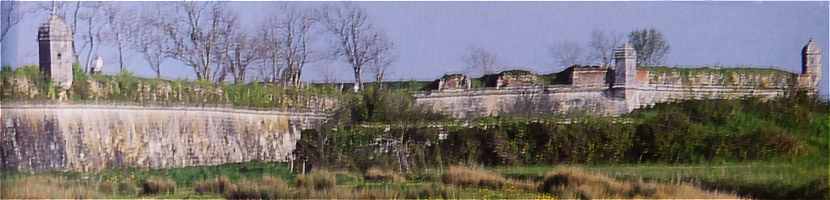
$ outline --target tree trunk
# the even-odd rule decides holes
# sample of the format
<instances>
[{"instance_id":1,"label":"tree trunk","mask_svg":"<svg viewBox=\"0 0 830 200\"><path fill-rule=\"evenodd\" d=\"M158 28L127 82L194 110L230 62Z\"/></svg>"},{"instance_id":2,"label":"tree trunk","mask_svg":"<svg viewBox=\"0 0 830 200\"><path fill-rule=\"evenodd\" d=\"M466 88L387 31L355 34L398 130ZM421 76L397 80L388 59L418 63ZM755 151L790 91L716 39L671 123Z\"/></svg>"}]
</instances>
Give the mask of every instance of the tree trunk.
<instances>
[{"instance_id":1,"label":"tree trunk","mask_svg":"<svg viewBox=\"0 0 830 200\"><path fill-rule=\"evenodd\" d=\"M155 73L156 71L156 79L160 79L160 65L156 65L155 69L156 67Z\"/></svg>"},{"instance_id":2,"label":"tree trunk","mask_svg":"<svg viewBox=\"0 0 830 200\"><path fill-rule=\"evenodd\" d=\"M78 16L80 8L80 1L79 1L75 3L77 4L76 5L73 16L72 32L73 34L76 33L77 27ZM74 41L74 37L73 39L72 44L72 49L74 58L74 62L72 63L78 63L80 62L79 58L79 54Z\"/></svg>"},{"instance_id":3,"label":"tree trunk","mask_svg":"<svg viewBox=\"0 0 830 200\"><path fill-rule=\"evenodd\" d=\"M357 92L361 90L362 88L361 70L361 68L359 67L354 67L354 71L355 81L353 88L354 88L354 92Z\"/></svg>"},{"instance_id":4,"label":"tree trunk","mask_svg":"<svg viewBox=\"0 0 830 200\"><path fill-rule=\"evenodd\" d=\"M119 60L120 71L124 72L124 68L123 51L123 46L120 33L116 32L115 36L117 41L116 40L117 44Z\"/></svg>"},{"instance_id":5,"label":"tree trunk","mask_svg":"<svg viewBox=\"0 0 830 200\"><path fill-rule=\"evenodd\" d=\"M94 47L94 40L91 34L90 33L90 38L89 36L90 42L90 48L87 54L87 60L85 66L87 73L91 72L90 66L91 66L92 59L91 54L93 53Z\"/></svg>"}]
</instances>

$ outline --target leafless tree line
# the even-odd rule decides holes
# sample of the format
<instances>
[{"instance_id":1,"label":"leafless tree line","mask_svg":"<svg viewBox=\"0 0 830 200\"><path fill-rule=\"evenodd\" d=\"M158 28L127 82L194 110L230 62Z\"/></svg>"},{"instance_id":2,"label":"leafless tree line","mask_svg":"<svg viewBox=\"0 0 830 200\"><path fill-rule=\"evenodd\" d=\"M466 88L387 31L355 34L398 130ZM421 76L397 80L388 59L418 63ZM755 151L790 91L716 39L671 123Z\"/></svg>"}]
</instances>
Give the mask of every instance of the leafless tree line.
<instances>
[{"instance_id":1,"label":"leafless tree line","mask_svg":"<svg viewBox=\"0 0 830 200\"><path fill-rule=\"evenodd\" d=\"M620 46L625 42L623 35L611 31L593 30L587 47L587 55L581 44L571 41L560 41L550 46L549 50L552 56L560 66L567 67L578 64L585 63L596 64L602 67L608 67L613 64L614 56L614 49ZM633 31L628 34L627 41L630 42L637 53L637 64L646 66L659 65L665 63L665 58L669 52L669 47L668 43L661 33L655 29L651 28L649 29L642 29Z\"/></svg>"},{"instance_id":2,"label":"leafless tree line","mask_svg":"<svg viewBox=\"0 0 830 200\"><path fill-rule=\"evenodd\" d=\"M243 83L253 78L257 80L299 87L307 64L327 59L343 61L353 71L356 91L363 86L363 75L369 72L377 82L383 81L390 65L396 60L395 45L380 28L374 25L369 15L364 9L348 3L301 9L285 5L278 6L279 11L273 12L253 27L241 27L239 13L228 7L227 2L210 2L196 1L144 3L139 10L125 8L123 3L111 2L43 2L38 9L64 17L81 45L72 45L77 57L81 51L86 54L85 67L90 67L93 57L101 46L108 45L116 50L118 63L121 70L126 70L125 57L131 53L140 53L158 78L163 74L162 64L168 59L179 61L190 67L197 79L213 82L232 81L236 83ZM551 56L561 66L565 67L586 62L606 67L612 65L614 48L623 44L623 35L594 29L586 51L579 43L564 41L549 46ZM639 63L647 65L661 64L668 52L668 45L661 33L653 29L644 29L629 33L628 38L637 51ZM480 47L471 46L461 58L469 68L469 72L492 73L502 67L497 54ZM19 12L17 1L3 1L1 18L4 24L0 38L4 37L10 27L19 22L25 12ZM314 44L320 40L330 45L322 48ZM80 23L85 30L77 30ZM327 68L321 71L332 72Z\"/></svg>"},{"instance_id":3,"label":"leafless tree line","mask_svg":"<svg viewBox=\"0 0 830 200\"><path fill-rule=\"evenodd\" d=\"M550 46L549 49L551 55L558 65L565 67L569 67L573 65L586 63L595 64L604 67L609 67L613 62L613 50L624 42L622 35L611 31L593 30L590 36L590 40L587 46L587 50L579 43L571 41L560 41Z\"/></svg>"},{"instance_id":4,"label":"leafless tree line","mask_svg":"<svg viewBox=\"0 0 830 200\"><path fill-rule=\"evenodd\" d=\"M122 71L126 70L125 59L131 53L138 53L147 62L157 78L164 74L162 64L169 59L179 61L192 69L196 79L214 82L232 81L236 83L243 83L253 78L260 81L285 84L299 87L307 64L327 59L344 61L355 73L356 91L362 86L364 71L369 71L376 81L381 81L396 57L394 44L381 29L373 25L369 16L364 9L347 3L317 8L297 8L286 5L278 5L277 10L252 27L241 27L239 13L228 7L227 2L186 1L182 2L167 2L145 3L137 10L116 2L46 2L39 4L38 10L59 16L65 19L75 35L79 45L72 44L76 56L81 52L86 55L83 63L76 57L76 63L81 63L88 69L101 46L106 45L116 50L118 65ZM9 27L19 22L23 14L14 12L19 10L15 1L3 1L3 39ZM321 48L314 43L329 38L330 46Z\"/></svg>"},{"instance_id":5,"label":"leafless tree line","mask_svg":"<svg viewBox=\"0 0 830 200\"><path fill-rule=\"evenodd\" d=\"M20 7L19 3L16 1L0 1L0 42L4 41L4 39L13 26L19 23L23 18L25 13Z\"/></svg>"}]
</instances>

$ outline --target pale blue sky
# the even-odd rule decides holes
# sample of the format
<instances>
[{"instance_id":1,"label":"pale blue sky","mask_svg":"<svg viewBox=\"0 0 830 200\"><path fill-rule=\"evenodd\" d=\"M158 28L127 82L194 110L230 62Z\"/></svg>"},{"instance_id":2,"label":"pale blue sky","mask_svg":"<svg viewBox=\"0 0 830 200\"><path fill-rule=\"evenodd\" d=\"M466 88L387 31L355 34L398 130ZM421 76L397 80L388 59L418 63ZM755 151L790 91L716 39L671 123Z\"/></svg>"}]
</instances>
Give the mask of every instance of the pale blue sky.
<instances>
[{"instance_id":1,"label":"pale blue sky","mask_svg":"<svg viewBox=\"0 0 830 200\"><path fill-rule=\"evenodd\" d=\"M825 53L828 49L828 2L818 2L355 2L360 6L366 8L374 24L383 29L397 45L399 58L391 67L390 79L403 79L432 80L447 72L459 72L465 68L461 57L467 47L476 45L497 53L502 63L517 68L529 69L542 73L560 71L547 48L557 41L573 41L587 45L591 31L596 29L626 33L637 28L652 27L662 31L671 45L671 52L666 61L668 65L704 65L708 64L774 66L786 71L800 72L800 50L809 38L814 38ZM38 24L46 19L42 14L33 14L14 29L11 41L3 46L3 63L35 63L37 59L35 36ZM250 28L284 2L232 2L231 7L241 12L243 26ZM322 61L308 65L304 78L311 81L318 80L321 66L334 66L340 81L352 81L350 69L336 61ZM169 59L163 66L164 77L172 78L193 78L191 70L175 61ZM151 72L139 55L129 56L129 69L142 76L151 76ZM117 71L116 57L112 50L104 48L99 53L104 54L107 74ZM822 95L828 95L828 56L826 52L823 61ZM289 2L291 6L313 7L332 2ZM128 7L140 6L142 2L130 2Z\"/></svg>"}]
</instances>

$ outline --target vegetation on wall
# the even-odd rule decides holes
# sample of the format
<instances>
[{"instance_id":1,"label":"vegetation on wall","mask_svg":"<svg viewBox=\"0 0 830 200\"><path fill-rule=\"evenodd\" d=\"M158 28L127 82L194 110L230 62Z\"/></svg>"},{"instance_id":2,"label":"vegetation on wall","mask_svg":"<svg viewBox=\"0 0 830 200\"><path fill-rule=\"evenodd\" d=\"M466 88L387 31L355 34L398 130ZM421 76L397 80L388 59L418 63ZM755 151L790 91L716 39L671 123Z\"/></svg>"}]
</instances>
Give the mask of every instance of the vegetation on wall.
<instances>
[{"instance_id":1,"label":"vegetation on wall","mask_svg":"<svg viewBox=\"0 0 830 200\"><path fill-rule=\"evenodd\" d=\"M87 75L77 66L73 67L74 80L71 88L63 94L41 74L37 66L31 65L13 69L5 67L0 70L0 100L5 102L12 101L53 101L62 99L73 102L132 103L136 104L169 105L226 106L250 108L328 109L333 108L335 103L334 99L343 94L332 85L314 85L300 89L275 84L254 82L245 84L216 84L205 81L165 80L140 78L128 71L123 71L115 75Z\"/></svg>"},{"instance_id":2,"label":"vegetation on wall","mask_svg":"<svg viewBox=\"0 0 830 200\"><path fill-rule=\"evenodd\" d=\"M707 79L704 81L713 81L708 84L735 85L752 85L763 88L769 88L782 85L792 84L795 74L781 70L772 68L755 68L745 67L723 68L721 66L687 67L648 66L640 66L639 68L650 71L650 79L652 83L672 83L671 80L661 80L662 77L680 77L679 83L686 85L697 84L701 84L693 81L692 78L700 76L711 76L718 79L713 80Z\"/></svg>"}]
</instances>

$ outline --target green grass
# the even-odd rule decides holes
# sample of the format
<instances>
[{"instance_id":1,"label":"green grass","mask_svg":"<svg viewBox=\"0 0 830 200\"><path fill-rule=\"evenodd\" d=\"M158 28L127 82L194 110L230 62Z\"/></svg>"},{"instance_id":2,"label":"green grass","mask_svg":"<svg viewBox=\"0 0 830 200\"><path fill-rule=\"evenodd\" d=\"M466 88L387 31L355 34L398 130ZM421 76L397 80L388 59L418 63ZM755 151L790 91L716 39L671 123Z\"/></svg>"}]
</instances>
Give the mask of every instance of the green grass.
<instances>
[{"instance_id":1,"label":"green grass","mask_svg":"<svg viewBox=\"0 0 830 200\"><path fill-rule=\"evenodd\" d=\"M331 85L310 85L302 89L275 84L254 82L245 84L213 83L205 81L173 80L153 79L138 77L128 71L121 72L115 75L87 75L76 66L74 70L74 81L72 87L67 90L66 99L71 103L109 103L151 105L174 105L235 107L257 109L281 108L286 109L319 109L316 104L319 99L335 99L344 94ZM53 102L59 98L56 89L41 75L37 66L32 65L13 69L6 67L0 69L0 100L7 102L19 101L26 102L38 101ZM313 105L307 105L314 101ZM409 85L418 85L414 83Z\"/></svg>"}]
</instances>

